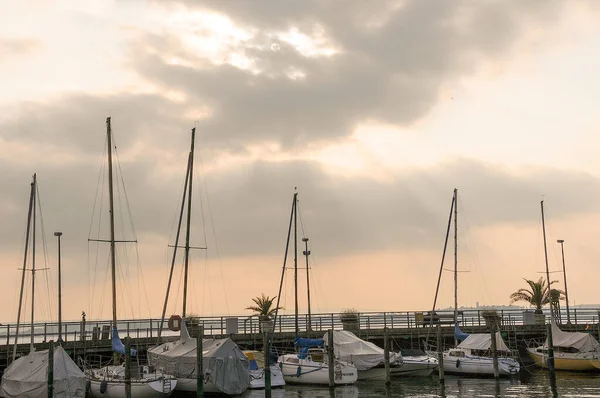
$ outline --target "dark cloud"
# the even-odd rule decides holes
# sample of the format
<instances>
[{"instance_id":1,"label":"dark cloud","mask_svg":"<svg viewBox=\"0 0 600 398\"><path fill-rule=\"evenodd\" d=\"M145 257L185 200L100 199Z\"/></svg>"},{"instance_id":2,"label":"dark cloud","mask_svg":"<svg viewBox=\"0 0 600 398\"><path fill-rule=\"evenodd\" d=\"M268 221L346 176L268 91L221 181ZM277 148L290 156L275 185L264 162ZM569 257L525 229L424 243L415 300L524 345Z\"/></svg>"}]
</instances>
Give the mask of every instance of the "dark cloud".
<instances>
[{"instance_id":1,"label":"dark cloud","mask_svg":"<svg viewBox=\"0 0 600 398\"><path fill-rule=\"evenodd\" d=\"M172 37L148 36L132 47L133 65L142 76L167 88L176 88L189 94L191 106L210 106L214 113L203 122L202 128L208 132L211 145L241 149L248 143L269 140L280 141L286 148L302 146L308 141L326 141L350 135L357 124L368 119L400 125L408 125L426 116L438 102L441 88L474 71L482 60L501 62L505 57L514 56L513 51L531 27L550 22L560 14L561 2L452 1L426 1L382 2L299 1L283 2L273 1L233 2L228 1L182 2L191 8L217 11L230 16L239 26L257 29L256 37L231 49L244 54L255 61L262 73L256 74L230 66L209 66L198 54L186 49ZM316 25L323 27L326 36L340 53L332 57L304 57L288 44L279 43L281 51L271 51L274 32L296 27L311 37ZM173 54L188 62L178 65L165 64L164 57ZM304 72L305 78L294 80L285 75L291 68ZM145 51L153 48L152 56Z\"/></svg>"}]
</instances>

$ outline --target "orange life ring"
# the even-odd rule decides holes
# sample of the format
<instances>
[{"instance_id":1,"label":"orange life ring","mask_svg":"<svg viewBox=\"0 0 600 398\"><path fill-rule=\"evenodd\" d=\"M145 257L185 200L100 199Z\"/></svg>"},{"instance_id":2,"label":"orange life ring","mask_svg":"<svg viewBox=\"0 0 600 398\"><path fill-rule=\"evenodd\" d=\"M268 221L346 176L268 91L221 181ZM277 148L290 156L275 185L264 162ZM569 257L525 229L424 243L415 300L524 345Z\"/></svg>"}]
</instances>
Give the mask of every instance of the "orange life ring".
<instances>
[{"instance_id":1,"label":"orange life ring","mask_svg":"<svg viewBox=\"0 0 600 398\"><path fill-rule=\"evenodd\" d=\"M169 330L174 331L180 331L181 329L181 325L182 317L178 315L173 315L169 318L168 322L168 326Z\"/></svg>"}]
</instances>

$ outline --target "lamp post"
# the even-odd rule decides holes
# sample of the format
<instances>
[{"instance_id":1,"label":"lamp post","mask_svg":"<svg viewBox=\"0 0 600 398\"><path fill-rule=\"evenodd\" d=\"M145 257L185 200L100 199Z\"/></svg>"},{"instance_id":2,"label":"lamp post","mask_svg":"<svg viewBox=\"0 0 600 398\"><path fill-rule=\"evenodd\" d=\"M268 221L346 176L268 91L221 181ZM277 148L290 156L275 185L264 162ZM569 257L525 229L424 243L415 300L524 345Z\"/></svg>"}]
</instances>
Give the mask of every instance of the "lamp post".
<instances>
[{"instance_id":1,"label":"lamp post","mask_svg":"<svg viewBox=\"0 0 600 398\"><path fill-rule=\"evenodd\" d=\"M568 293L567 286L566 270L565 266L564 249L564 239L560 239L556 241L561 244L561 249L563 269L563 270L565 289L566 311L567 309L567 324L571 324L570 320L569 307Z\"/></svg>"},{"instance_id":2,"label":"lamp post","mask_svg":"<svg viewBox=\"0 0 600 398\"><path fill-rule=\"evenodd\" d=\"M54 232L54 236L58 237L57 238L58 244L58 343L62 342L62 316L61 293L61 240L62 232Z\"/></svg>"},{"instance_id":3,"label":"lamp post","mask_svg":"<svg viewBox=\"0 0 600 398\"><path fill-rule=\"evenodd\" d=\"M308 249L308 244L309 238L305 237L301 240L305 243L305 249L303 252L304 257L305 255L306 261L306 266L307 284L307 288L308 310L308 323L307 328L309 333L311 330L311 317L310 294L310 290L309 267L309 262L308 257L311 253Z\"/></svg>"}]
</instances>

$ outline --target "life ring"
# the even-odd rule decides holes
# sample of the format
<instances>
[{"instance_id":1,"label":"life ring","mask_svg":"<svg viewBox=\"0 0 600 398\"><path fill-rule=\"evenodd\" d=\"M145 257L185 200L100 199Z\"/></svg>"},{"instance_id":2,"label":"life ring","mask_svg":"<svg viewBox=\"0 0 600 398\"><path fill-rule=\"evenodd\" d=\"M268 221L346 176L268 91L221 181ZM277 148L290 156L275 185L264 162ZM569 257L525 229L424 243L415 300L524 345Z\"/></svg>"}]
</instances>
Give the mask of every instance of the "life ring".
<instances>
[{"instance_id":1,"label":"life ring","mask_svg":"<svg viewBox=\"0 0 600 398\"><path fill-rule=\"evenodd\" d=\"M178 315L173 315L169 318L168 322L168 326L169 330L174 331L180 331L181 329L181 325L182 317Z\"/></svg>"}]
</instances>

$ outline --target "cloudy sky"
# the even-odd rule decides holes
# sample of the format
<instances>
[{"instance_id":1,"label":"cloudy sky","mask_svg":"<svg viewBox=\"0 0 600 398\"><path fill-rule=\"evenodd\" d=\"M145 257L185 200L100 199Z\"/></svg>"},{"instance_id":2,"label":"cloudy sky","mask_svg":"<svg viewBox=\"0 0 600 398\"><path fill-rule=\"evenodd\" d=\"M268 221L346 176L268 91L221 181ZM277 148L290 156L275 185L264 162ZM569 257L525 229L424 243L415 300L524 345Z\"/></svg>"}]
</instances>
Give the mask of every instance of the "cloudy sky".
<instances>
[{"instance_id":1,"label":"cloudy sky","mask_svg":"<svg viewBox=\"0 0 600 398\"><path fill-rule=\"evenodd\" d=\"M523 278L538 279L544 269L540 200L545 202L551 271L561 270L559 239L564 239L571 305L597 303L597 234L600 223L600 118L597 108L600 98L600 8L594 0L568 1L317 0L145 1L31 1L1 5L0 19L0 263L3 267L1 321L16 320L31 175L37 172L47 255L39 241L37 266L50 268L38 274L38 318L56 318L56 229L63 232L64 312L67 319L77 319L82 310L95 319L110 317L106 245L88 243L88 238L106 238L105 119L110 115L128 204L122 186L118 191L122 239L133 239L128 207L139 245L123 244L119 252L119 316L123 318L157 316L161 312L183 182L191 128L197 127L192 244L208 248L193 253L188 309L202 315L242 315L254 295L277 295L294 186L298 188L302 224L298 234L310 237L313 313L355 308L362 311L424 310L432 305L453 188L459 188L459 305L508 305L510 293L524 286ZM452 306L452 274L445 271L439 305ZM287 313L293 312L293 282L288 271L282 299ZM181 313L181 295L173 294L168 313ZM181 261L177 259L173 290L181 292ZM301 311L305 310L305 270L300 270ZM561 273L552 275L563 284Z\"/></svg>"}]
</instances>

